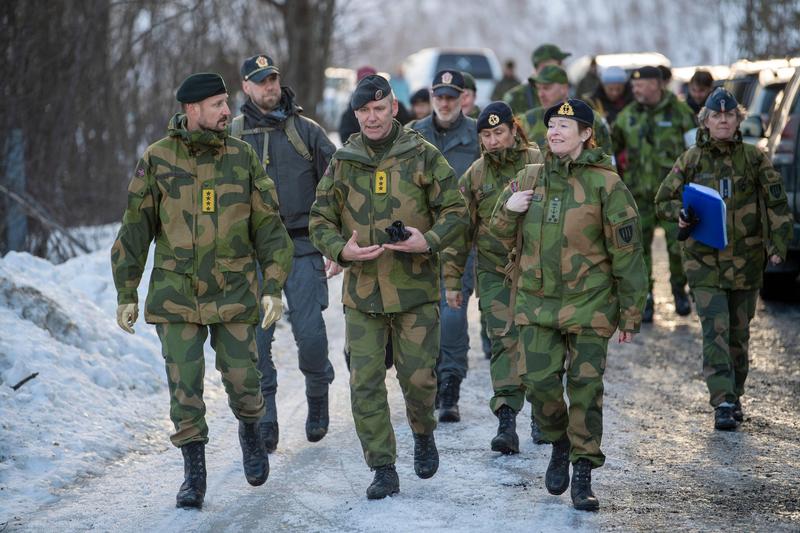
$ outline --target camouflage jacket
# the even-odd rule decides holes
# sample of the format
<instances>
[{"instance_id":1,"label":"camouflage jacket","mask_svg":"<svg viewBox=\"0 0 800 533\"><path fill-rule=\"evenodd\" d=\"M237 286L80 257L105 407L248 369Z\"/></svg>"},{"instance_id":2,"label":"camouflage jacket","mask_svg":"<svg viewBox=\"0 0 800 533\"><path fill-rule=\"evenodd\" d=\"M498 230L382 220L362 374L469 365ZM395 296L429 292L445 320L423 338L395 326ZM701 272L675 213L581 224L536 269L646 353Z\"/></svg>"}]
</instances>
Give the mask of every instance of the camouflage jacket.
<instances>
[{"instance_id":1,"label":"camouflage jacket","mask_svg":"<svg viewBox=\"0 0 800 533\"><path fill-rule=\"evenodd\" d=\"M519 227L523 233L515 314L516 325L533 324L574 333L591 333L609 338L616 329L633 332L638 331L648 287L647 273L643 256L638 210L630 192L614 171L609 158L599 149L583 150L576 160L558 158L551 153L545 153L545 164L534 189L533 201L526 213L514 213L504 206L513 189L530 189L531 181L526 174L530 167L524 168L499 197L490 224L491 231L508 246L514 246Z\"/></svg>"},{"instance_id":2,"label":"camouflage jacket","mask_svg":"<svg viewBox=\"0 0 800 533\"><path fill-rule=\"evenodd\" d=\"M467 206L458 191L453 170L439 151L416 132L403 128L396 122L399 131L392 145L382 158L376 158L373 151L365 143L363 134L352 136L347 144L335 152L330 165L317 188L316 200L311 209L309 229L312 241L322 254L347 267L344 279L342 302L346 306L370 313L390 313L403 312L423 303L438 302L440 298L438 253L458 238L467 226ZM408 254L386 249L376 260L349 263L339 256L354 229L358 234L358 243L361 247L388 243L388 236L384 230L397 220L422 231L432 253Z\"/></svg>"},{"instance_id":3,"label":"camouflage jacket","mask_svg":"<svg viewBox=\"0 0 800 533\"><path fill-rule=\"evenodd\" d=\"M547 145L546 139L547 127L543 119L546 108L542 107L538 107L530 110L524 114L521 121L527 137L529 141L533 142L544 149ZM609 155L613 155L613 151L611 139L608 127L605 121L599 113L595 113L594 118L593 132L597 147L601 148L603 152Z\"/></svg>"},{"instance_id":4,"label":"camouflage jacket","mask_svg":"<svg viewBox=\"0 0 800 533\"><path fill-rule=\"evenodd\" d=\"M477 249L477 268L503 274L511 248L491 235L489 228L489 222L498 197L506 186L526 164L543 162L542 154L535 144L523 144L521 138L517 136L515 146L498 152L484 152L480 159L474 162L459 180L459 189L464 196L469 209L470 225L465 233L465 237L446 249L442 254L444 283L448 290L461 290L461 277L464 270L468 252L474 244Z\"/></svg>"},{"instance_id":5,"label":"camouflage jacket","mask_svg":"<svg viewBox=\"0 0 800 533\"><path fill-rule=\"evenodd\" d=\"M705 245L690 237L683 245L684 267L690 285L739 290L755 289L761 287L766 255L777 255L785 259L788 245L792 237L793 227L781 176L773 167L768 157L755 147L742 142L738 131L734 141L726 142L711 139L706 128L698 130L697 143L681 155L655 195L657 215L666 220L677 221L682 204L683 184L696 183L719 190L726 204L728 245L723 251Z\"/></svg>"},{"instance_id":6,"label":"camouflage jacket","mask_svg":"<svg viewBox=\"0 0 800 533\"><path fill-rule=\"evenodd\" d=\"M684 134L696 127L696 117L690 108L670 91L664 91L664 95L659 103L652 107L633 102L625 107L618 115L613 125L611 134L614 152L619 153L627 149L627 167L623 173L623 179L638 202L648 201L652 203L657 189L672 167L675 160L685 149Z\"/></svg>"},{"instance_id":7,"label":"camouflage jacket","mask_svg":"<svg viewBox=\"0 0 800 533\"><path fill-rule=\"evenodd\" d=\"M521 115L530 110L541 106L533 79L529 79L521 83L504 94L502 100L510 106L514 115Z\"/></svg>"},{"instance_id":8,"label":"camouflage jacket","mask_svg":"<svg viewBox=\"0 0 800 533\"><path fill-rule=\"evenodd\" d=\"M263 294L279 296L291 266L293 245L278 215L278 202L273 183L266 175L256 154L246 142L211 131L187 132L185 115L176 114L169 123L168 136L149 146L139 161L128 188L128 203L117 238L111 250L112 270L120 304L137 302L137 289L144 269L150 243L155 239L154 267L150 282L145 311L146 322L186 322L204 324L227 322L256 323L258 319L256 261L262 266L264 278Z\"/></svg>"}]
</instances>

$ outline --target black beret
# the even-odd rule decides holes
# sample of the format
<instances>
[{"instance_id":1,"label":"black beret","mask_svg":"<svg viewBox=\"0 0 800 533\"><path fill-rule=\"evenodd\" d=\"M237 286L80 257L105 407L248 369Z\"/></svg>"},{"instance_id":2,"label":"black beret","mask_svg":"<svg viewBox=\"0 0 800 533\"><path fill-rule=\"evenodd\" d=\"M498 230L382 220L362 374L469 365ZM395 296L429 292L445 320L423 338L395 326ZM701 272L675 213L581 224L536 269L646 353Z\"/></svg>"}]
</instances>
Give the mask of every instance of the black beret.
<instances>
[{"instance_id":1,"label":"black beret","mask_svg":"<svg viewBox=\"0 0 800 533\"><path fill-rule=\"evenodd\" d=\"M434 96L446 95L454 97L458 97L464 90L465 86L465 81L461 72L456 70L441 70L435 76L432 85L432 91Z\"/></svg>"},{"instance_id":2,"label":"black beret","mask_svg":"<svg viewBox=\"0 0 800 533\"><path fill-rule=\"evenodd\" d=\"M350 102L352 110L357 110L372 101L378 101L388 96L391 92L391 87L387 79L379 75L375 74L364 77L359 81L353 94Z\"/></svg>"},{"instance_id":3,"label":"black beret","mask_svg":"<svg viewBox=\"0 0 800 533\"><path fill-rule=\"evenodd\" d=\"M738 103L733 94L721 87L719 87L709 95L704 105L708 109L713 111L722 112L730 111L737 109Z\"/></svg>"},{"instance_id":4,"label":"black beret","mask_svg":"<svg viewBox=\"0 0 800 533\"><path fill-rule=\"evenodd\" d=\"M656 79L661 80L663 79L661 70L657 67L651 66L645 66L634 70L631 76L631 80L644 79Z\"/></svg>"},{"instance_id":5,"label":"black beret","mask_svg":"<svg viewBox=\"0 0 800 533\"><path fill-rule=\"evenodd\" d=\"M243 63L240 69L240 73L243 80L259 83L273 73L279 73L279 70L271 57L263 54L247 58Z\"/></svg>"},{"instance_id":6,"label":"black beret","mask_svg":"<svg viewBox=\"0 0 800 533\"><path fill-rule=\"evenodd\" d=\"M176 98L178 102L186 104L198 102L210 97L227 93L227 90L223 79L219 74L213 73L197 73L189 76L181 83L176 93Z\"/></svg>"},{"instance_id":7,"label":"black beret","mask_svg":"<svg viewBox=\"0 0 800 533\"><path fill-rule=\"evenodd\" d=\"M430 102L430 93L429 89L425 88L421 88L414 93L410 98L410 103L413 104L419 102Z\"/></svg>"},{"instance_id":8,"label":"black beret","mask_svg":"<svg viewBox=\"0 0 800 533\"><path fill-rule=\"evenodd\" d=\"M489 128L493 128L504 123L511 124L513 120L513 112L509 105L502 101L495 101L486 106L481 112L477 120L477 131Z\"/></svg>"},{"instance_id":9,"label":"black beret","mask_svg":"<svg viewBox=\"0 0 800 533\"><path fill-rule=\"evenodd\" d=\"M558 103L546 110L544 117L544 122L547 126L550 118L555 117L568 118L587 125L593 128L594 122L594 113L591 107L580 99L570 99Z\"/></svg>"}]
</instances>

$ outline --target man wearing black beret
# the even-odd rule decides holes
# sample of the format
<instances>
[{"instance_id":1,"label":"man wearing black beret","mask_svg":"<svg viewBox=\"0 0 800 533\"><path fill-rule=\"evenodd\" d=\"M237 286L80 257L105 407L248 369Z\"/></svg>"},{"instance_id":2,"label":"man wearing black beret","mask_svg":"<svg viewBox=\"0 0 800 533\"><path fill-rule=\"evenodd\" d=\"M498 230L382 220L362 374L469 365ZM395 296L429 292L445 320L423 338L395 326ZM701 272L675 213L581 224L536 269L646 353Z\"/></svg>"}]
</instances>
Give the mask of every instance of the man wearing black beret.
<instances>
[{"instance_id":1,"label":"man wearing black beret","mask_svg":"<svg viewBox=\"0 0 800 533\"><path fill-rule=\"evenodd\" d=\"M317 189L316 200L311 210L309 227L312 243L329 259L347 268L341 298L345 308L346 350L350 355L350 395L354 422L368 466L376 473L366 492L368 499L381 499L399 492L399 479L394 465L398 455L387 401L385 355L387 341L392 344L395 364L414 441L414 471L422 479L433 477L439 467L439 455L434 441L436 380L435 367L439 349L439 252L462 234L467 224L467 207L456 186L454 172L440 152L414 131L403 128L395 118L398 106L387 80L375 74L361 79L350 100L361 130L336 152ZM385 230L398 227L400 222L406 227L399 242Z\"/></svg>"},{"instance_id":2,"label":"man wearing black beret","mask_svg":"<svg viewBox=\"0 0 800 533\"><path fill-rule=\"evenodd\" d=\"M631 82L635 101L627 105L618 115L612 128L612 140L623 180L635 198L640 212L645 259L650 277L650 288L643 315L643 322L653 322L654 309L651 248L656 224L655 195L659 186L671 169L676 159L685 149L684 134L696 127L696 119L691 109L671 92L663 88L663 75L661 70L654 66L646 66L632 71ZM682 267L677 224L671 221L662 221L661 225L665 232L669 257L670 281L677 315L686 316L692 311L686 291L687 280Z\"/></svg>"},{"instance_id":3,"label":"man wearing black beret","mask_svg":"<svg viewBox=\"0 0 800 533\"><path fill-rule=\"evenodd\" d=\"M145 321L156 325L166 365L170 396L170 416L176 430L170 440L183 454L185 479L176 497L176 506L201 508L206 490L205 446L208 436L203 397L204 369L203 345L209 334L232 410L239 422L239 436L246 480L253 486L264 484L269 474L269 459L258 434L258 423L264 412L264 402L258 383L255 346L255 325L259 322L258 302L265 307L262 327L267 328L280 317L281 290L291 266L293 245L280 219L274 186L254 151L246 142L227 136L226 128L230 113L225 83L218 74L201 73L188 76L175 93L184 110L171 118L166 137L149 146L139 160L129 185L127 207L111 255L113 276L118 295L117 324L131 335L138 315L137 288L142 277L151 241L155 240L155 258L145 310ZM264 286L258 291L256 268L262 268Z\"/></svg>"}]
</instances>

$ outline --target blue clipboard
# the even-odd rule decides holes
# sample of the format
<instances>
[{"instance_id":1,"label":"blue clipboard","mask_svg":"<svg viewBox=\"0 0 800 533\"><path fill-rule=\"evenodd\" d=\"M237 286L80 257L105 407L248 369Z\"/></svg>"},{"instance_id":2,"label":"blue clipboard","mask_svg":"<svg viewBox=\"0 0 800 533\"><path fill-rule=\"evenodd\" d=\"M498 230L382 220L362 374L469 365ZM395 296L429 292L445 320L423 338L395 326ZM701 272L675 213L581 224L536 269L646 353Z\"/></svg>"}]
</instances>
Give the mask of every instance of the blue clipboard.
<instances>
[{"instance_id":1,"label":"blue clipboard","mask_svg":"<svg viewBox=\"0 0 800 533\"><path fill-rule=\"evenodd\" d=\"M693 183L689 183L683 187L683 205L686 210L690 205L700 221L692 230L691 235L695 240L712 247L722 250L727 246L728 242L726 227L726 206L719 192L709 187Z\"/></svg>"}]
</instances>

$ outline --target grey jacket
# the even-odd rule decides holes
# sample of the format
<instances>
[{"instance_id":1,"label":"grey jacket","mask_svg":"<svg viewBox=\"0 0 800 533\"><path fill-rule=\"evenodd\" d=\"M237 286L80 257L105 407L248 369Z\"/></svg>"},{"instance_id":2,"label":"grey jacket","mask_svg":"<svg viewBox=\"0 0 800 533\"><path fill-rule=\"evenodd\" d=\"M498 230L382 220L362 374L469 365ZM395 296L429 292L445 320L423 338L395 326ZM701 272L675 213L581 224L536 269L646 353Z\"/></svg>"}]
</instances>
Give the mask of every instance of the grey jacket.
<instances>
[{"instance_id":1,"label":"grey jacket","mask_svg":"<svg viewBox=\"0 0 800 533\"><path fill-rule=\"evenodd\" d=\"M434 122L434 113L428 116L413 123L412 128L422 134L425 139L439 149L455 172L456 177L460 178L474 161L480 157L480 151L477 132L477 121L461 114L458 120L447 130L440 129Z\"/></svg>"}]
</instances>

